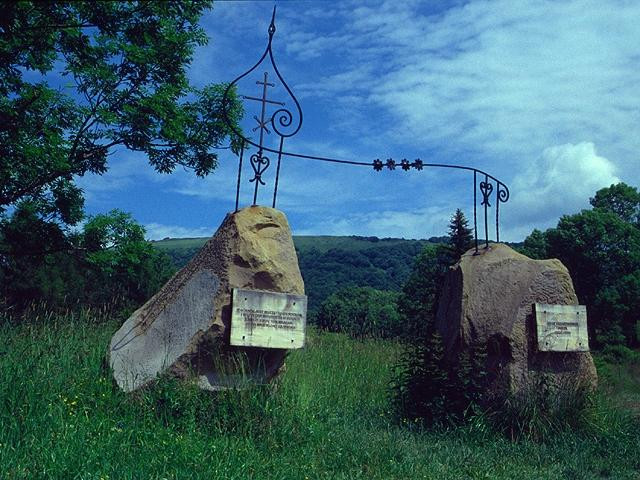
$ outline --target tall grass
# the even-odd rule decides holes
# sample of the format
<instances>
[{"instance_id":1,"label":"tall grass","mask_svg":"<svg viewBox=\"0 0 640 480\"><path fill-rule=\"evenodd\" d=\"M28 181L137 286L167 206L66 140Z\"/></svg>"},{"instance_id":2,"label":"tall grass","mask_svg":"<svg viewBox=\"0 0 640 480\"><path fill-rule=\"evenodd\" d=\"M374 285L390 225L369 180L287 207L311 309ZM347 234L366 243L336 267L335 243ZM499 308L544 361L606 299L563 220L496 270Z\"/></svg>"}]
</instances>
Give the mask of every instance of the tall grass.
<instances>
[{"instance_id":1,"label":"tall grass","mask_svg":"<svg viewBox=\"0 0 640 480\"><path fill-rule=\"evenodd\" d=\"M637 420L603 403L590 427L573 433L561 432L544 443L525 440L514 442L490 430L481 422L450 430L425 430L395 421L389 405L388 385L401 348L397 343L376 340L354 341L343 335L310 332L307 347L290 355L285 372L271 385L214 394L166 377L147 390L127 395L118 390L104 361L109 338L118 325L115 321L94 324L81 315L69 315L65 318L52 316L24 324L0 323L0 479L24 478L97 479L225 478L329 479L448 478L637 478L640 474L640 431Z\"/></svg>"}]
</instances>

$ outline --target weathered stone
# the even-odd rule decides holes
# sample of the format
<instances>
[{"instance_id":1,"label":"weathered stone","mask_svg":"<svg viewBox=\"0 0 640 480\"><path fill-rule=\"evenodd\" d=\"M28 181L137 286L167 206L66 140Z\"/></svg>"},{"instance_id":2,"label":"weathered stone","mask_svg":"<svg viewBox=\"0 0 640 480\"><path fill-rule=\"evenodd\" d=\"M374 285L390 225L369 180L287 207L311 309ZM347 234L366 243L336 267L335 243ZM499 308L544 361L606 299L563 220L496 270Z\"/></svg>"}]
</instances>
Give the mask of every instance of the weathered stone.
<instances>
[{"instance_id":1,"label":"weathered stone","mask_svg":"<svg viewBox=\"0 0 640 480\"><path fill-rule=\"evenodd\" d=\"M443 338L446 355L452 359L471 346L486 346L488 379L487 399L504 398L508 395L523 393L542 384L550 387L550 393L557 389L595 388L598 379L590 352L542 352L537 347L537 341L534 303L565 305L576 305L578 302L569 273L559 260L533 260L502 244L490 244L489 249L480 249L478 256L470 249L447 274L436 317L436 325Z\"/></svg>"},{"instance_id":2,"label":"weathered stone","mask_svg":"<svg viewBox=\"0 0 640 480\"><path fill-rule=\"evenodd\" d=\"M229 345L232 288L244 288L304 295L304 287L288 222L283 213L272 208L253 206L228 215L215 234L186 266L174 275L161 290L131 316L113 336L110 346L110 362L116 382L124 391L131 391L146 385L164 372L181 377L196 375L201 388L216 390L236 385L247 378L257 382L269 381L283 366L287 350L233 347Z\"/></svg>"}]
</instances>

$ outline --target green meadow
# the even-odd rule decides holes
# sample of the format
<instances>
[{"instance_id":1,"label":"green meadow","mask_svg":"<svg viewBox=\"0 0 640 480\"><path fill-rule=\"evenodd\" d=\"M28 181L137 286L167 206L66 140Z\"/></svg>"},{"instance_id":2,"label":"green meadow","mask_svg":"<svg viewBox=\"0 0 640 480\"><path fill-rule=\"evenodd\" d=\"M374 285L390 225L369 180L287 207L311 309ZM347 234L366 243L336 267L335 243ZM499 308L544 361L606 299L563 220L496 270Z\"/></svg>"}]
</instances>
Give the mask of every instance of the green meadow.
<instances>
[{"instance_id":1,"label":"green meadow","mask_svg":"<svg viewBox=\"0 0 640 480\"><path fill-rule=\"evenodd\" d=\"M462 427L444 426L432 429L396 420L389 397L389 382L403 347L390 340L353 340L347 336L311 330L306 348L290 353L284 373L272 385L218 393L205 393L186 383L164 378L143 393L123 394L113 383L105 359L109 338L122 320L100 320L98 313L62 316L40 315L18 325L5 320L0 325L0 479L266 479L421 479L562 479L640 479L640 363L636 358L616 364L597 358L601 385L577 431L559 431L542 441L512 440L493 430L481 417Z\"/></svg>"}]
</instances>

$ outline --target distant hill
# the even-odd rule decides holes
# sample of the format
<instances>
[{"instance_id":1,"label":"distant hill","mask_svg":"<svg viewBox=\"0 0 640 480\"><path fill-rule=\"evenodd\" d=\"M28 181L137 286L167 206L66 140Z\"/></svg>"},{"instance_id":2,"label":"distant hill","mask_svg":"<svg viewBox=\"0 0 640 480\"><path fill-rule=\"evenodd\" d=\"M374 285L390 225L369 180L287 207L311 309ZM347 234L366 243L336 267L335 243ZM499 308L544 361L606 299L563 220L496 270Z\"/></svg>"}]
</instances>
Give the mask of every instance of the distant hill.
<instances>
[{"instance_id":1,"label":"distant hill","mask_svg":"<svg viewBox=\"0 0 640 480\"><path fill-rule=\"evenodd\" d=\"M324 299L339 289L349 286L368 286L383 290L397 291L401 289L411 271L415 257L422 249L443 241L447 237L434 237L428 240L409 240L403 239L354 236L294 236L293 238L309 301L309 310L312 315ZM166 252L178 268L184 266L206 242L209 238L200 238L166 239L152 242L154 246Z\"/></svg>"},{"instance_id":2,"label":"distant hill","mask_svg":"<svg viewBox=\"0 0 640 480\"><path fill-rule=\"evenodd\" d=\"M293 236L294 244L298 252L304 253L312 249L322 253L326 252L332 249L339 249L347 251L356 251L378 246L390 247L409 244L418 244L423 245L429 243L442 243L446 241L447 237L432 237L427 240L409 240L402 238L385 238L358 236ZM151 243L155 246L171 255L175 251L188 251L195 250L193 253L202 247L209 237L192 237L190 238L167 238L160 240L152 240ZM181 267L187 262L182 263L176 263L176 266Z\"/></svg>"}]
</instances>

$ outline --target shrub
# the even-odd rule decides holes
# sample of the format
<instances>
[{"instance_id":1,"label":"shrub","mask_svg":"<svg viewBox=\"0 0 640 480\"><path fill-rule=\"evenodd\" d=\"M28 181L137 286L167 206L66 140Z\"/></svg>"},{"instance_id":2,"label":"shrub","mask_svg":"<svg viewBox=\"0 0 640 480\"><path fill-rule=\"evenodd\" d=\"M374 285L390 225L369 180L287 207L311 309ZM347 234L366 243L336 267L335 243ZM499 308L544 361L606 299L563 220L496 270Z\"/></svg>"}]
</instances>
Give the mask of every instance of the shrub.
<instances>
[{"instance_id":1,"label":"shrub","mask_svg":"<svg viewBox=\"0 0 640 480\"><path fill-rule=\"evenodd\" d=\"M604 360L611 363L620 364L630 363L636 361L640 360L640 353L637 352L623 345L616 344L618 345L606 345L602 350L602 356Z\"/></svg>"},{"instance_id":2,"label":"shrub","mask_svg":"<svg viewBox=\"0 0 640 480\"><path fill-rule=\"evenodd\" d=\"M434 327L424 336L408 344L396 369L394 378L391 385L393 402L400 417L412 420L419 419L428 424L442 424L457 423L481 411L482 393L485 385L486 371L485 366L486 352L483 346L474 346L459 356L455 361L446 358L441 337Z\"/></svg>"},{"instance_id":3,"label":"shrub","mask_svg":"<svg viewBox=\"0 0 640 480\"><path fill-rule=\"evenodd\" d=\"M535 441L544 441L564 431L576 429L581 426L585 425L593 399L592 394L587 390L570 385L550 385L543 376L529 385L526 390L509 396L505 399L486 407L482 414L491 427L504 434L513 440L525 439Z\"/></svg>"},{"instance_id":4,"label":"shrub","mask_svg":"<svg viewBox=\"0 0 640 480\"><path fill-rule=\"evenodd\" d=\"M370 287L347 287L329 296L321 305L316 318L316 322L319 327L334 332L342 332L358 338L370 337L391 338L401 335L403 331L402 317L397 313L396 304L398 293L394 292L377 290Z\"/></svg>"}]
</instances>

